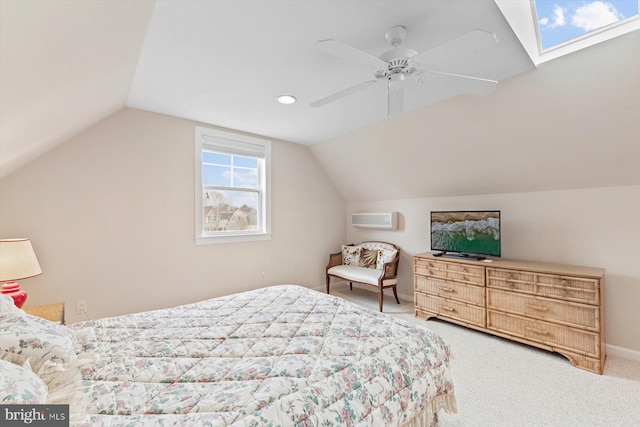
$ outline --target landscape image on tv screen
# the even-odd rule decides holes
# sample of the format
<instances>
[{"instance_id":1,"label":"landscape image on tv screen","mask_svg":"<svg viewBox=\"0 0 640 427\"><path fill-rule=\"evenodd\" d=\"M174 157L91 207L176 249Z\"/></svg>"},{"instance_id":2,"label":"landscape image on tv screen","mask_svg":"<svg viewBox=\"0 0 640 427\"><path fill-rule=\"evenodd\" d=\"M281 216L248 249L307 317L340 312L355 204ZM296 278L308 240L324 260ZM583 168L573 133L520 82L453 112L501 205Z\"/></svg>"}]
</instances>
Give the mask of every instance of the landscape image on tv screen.
<instances>
[{"instance_id":1,"label":"landscape image on tv screen","mask_svg":"<svg viewBox=\"0 0 640 427\"><path fill-rule=\"evenodd\" d=\"M461 211L457 212L431 212L431 249L448 252L458 252L496 256L500 256L500 211Z\"/></svg>"}]
</instances>

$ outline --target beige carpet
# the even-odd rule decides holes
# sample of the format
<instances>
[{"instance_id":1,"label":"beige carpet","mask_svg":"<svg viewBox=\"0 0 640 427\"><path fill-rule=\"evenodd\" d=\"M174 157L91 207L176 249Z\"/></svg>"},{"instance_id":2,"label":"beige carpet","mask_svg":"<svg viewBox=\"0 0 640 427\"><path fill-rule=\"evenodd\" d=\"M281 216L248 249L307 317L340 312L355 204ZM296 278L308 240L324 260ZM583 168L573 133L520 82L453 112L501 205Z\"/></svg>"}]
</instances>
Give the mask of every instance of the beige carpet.
<instances>
[{"instance_id":1,"label":"beige carpet","mask_svg":"<svg viewBox=\"0 0 640 427\"><path fill-rule=\"evenodd\" d=\"M640 363L613 356L606 357L604 375L597 375L574 367L562 356L437 320L424 321L413 316L413 303L401 301L399 306L392 297L386 296L384 303L384 313L408 321L424 325L441 335L451 346L453 357L451 364L458 406L458 414L440 414L439 427L471 427L580 426L640 427ZM360 289L349 290L347 285L332 286L332 295L341 297L378 312L378 298L374 292Z\"/></svg>"}]
</instances>

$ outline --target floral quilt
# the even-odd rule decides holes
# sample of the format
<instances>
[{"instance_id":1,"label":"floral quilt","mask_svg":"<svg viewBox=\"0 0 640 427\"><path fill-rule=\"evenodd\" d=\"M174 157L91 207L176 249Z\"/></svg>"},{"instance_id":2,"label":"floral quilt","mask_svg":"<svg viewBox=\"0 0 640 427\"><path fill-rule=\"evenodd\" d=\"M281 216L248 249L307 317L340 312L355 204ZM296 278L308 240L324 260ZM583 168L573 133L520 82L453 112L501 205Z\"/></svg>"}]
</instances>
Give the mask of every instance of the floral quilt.
<instances>
[{"instance_id":1,"label":"floral quilt","mask_svg":"<svg viewBox=\"0 0 640 427\"><path fill-rule=\"evenodd\" d=\"M439 409L455 411L455 401L449 369L449 348L440 337L426 328L366 309L335 297L294 285L280 285L171 308L80 323L70 326L82 347L77 360L56 378L49 380L49 403L71 403L71 425L166 426L384 426L425 425Z\"/></svg>"}]
</instances>

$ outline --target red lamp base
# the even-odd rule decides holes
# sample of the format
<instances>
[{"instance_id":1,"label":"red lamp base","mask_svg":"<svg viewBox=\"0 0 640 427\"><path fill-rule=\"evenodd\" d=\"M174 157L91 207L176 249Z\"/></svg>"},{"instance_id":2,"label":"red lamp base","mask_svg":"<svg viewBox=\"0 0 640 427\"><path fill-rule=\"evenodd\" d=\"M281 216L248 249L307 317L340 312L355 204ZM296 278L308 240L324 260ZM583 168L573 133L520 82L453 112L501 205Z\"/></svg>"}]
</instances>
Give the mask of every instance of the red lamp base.
<instances>
[{"instance_id":1,"label":"red lamp base","mask_svg":"<svg viewBox=\"0 0 640 427\"><path fill-rule=\"evenodd\" d=\"M14 281L8 281L0 287L0 293L4 295L10 295L14 300L15 305L19 308L21 308L25 302L27 298L27 293L21 289L19 285Z\"/></svg>"}]
</instances>

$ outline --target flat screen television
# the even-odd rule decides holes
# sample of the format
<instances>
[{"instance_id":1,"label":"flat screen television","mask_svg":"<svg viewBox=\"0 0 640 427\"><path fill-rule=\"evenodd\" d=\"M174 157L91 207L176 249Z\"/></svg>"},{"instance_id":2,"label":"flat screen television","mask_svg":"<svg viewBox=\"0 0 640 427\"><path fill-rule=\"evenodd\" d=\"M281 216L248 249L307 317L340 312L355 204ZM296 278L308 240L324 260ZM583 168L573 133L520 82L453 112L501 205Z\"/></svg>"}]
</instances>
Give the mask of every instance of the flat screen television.
<instances>
[{"instance_id":1,"label":"flat screen television","mask_svg":"<svg viewBox=\"0 0 640 427\"><path fill-rule=\"evenodd\" d=\"M431 243L431 250L436 251L435 256L441 256L458 257L470 259L484 259L484 256L501 257L500 211L432 211L430 219Z\"/></svg>"}]
</instances>

